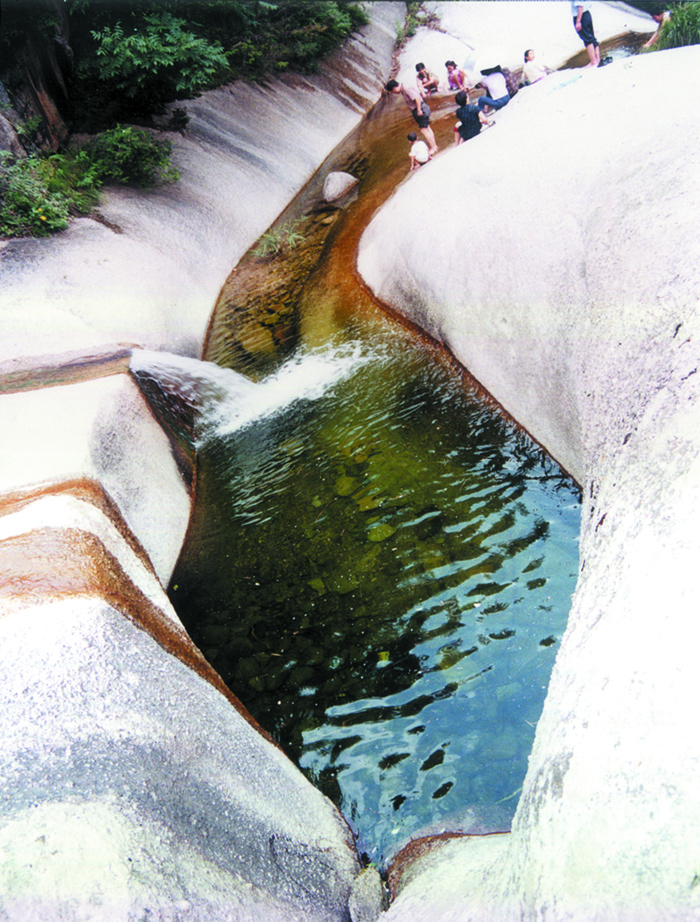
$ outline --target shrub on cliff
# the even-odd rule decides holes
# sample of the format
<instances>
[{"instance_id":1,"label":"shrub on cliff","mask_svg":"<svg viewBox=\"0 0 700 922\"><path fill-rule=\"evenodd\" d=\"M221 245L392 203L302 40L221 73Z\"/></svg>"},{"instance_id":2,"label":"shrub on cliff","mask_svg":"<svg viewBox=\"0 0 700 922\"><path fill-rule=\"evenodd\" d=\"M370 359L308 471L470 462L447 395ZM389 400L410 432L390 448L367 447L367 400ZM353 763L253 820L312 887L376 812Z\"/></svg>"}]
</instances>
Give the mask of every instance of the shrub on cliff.
<instances>
[{"instance_id":1,"label":"shrub on cliff","mask_svg":"<svg viewBox=\"0 0 700 922\"><path fill-rule=\"evenodd\" d=\"M92 130L121 121L139 119L160 111L171 101L193 97L209 87L241 77L259 80L271 73L283 71L313 72L320 60L368 19L355 0L279 0L275 2L240 0L119 0L105 5L92 0L73 0L70 10L71 38L77 64L72 89L75 115L83 129Z\"/></svg>"},{"instance_id":2,"label":"shrub on cliff","mask_svg":"<svg viewBox=\"0 0 700 922\"><path fill-rule=\"evenodd\" d=\"M0 154L0 237L43 236L65 229L72 215L87 213L97 203L102 185L111 182L146 187L177 180L178 174L169 161L171 147L169 142L153 138L144 131L130 127L117 127L88 141L76 154L55 154L48 156L34 156L16 160L6 153Z\"/></svg>"},{"instance_id":3,"label":"shrub on cliff","mask_svg":"<svg viewBox=\"0 0 700 922\"><path fill-rule=\"evenodd\" d=\"M187 29L184 21L165 11L136 17L131 16L90 32L94 44L82 58L77 70L77 84L83 97L91 93L94 99L101 99L111 114L118 117L146 115L161 111L169 101L193 96L215 83L217 76L226 72L228 62L219 43L206 40Z\"/></svg>"},{"instance_id":4,"label":"shrub on cliff","mask_svg":"<svg viewBox=\"0 0 700 922\"><path fill-rule=\"evenodd\" d=\"M0 156L0 235L5 237L26 236L46 236L67 227L70 213L69 199L64 194L49 191L41 160L35 156L13 162L9 154L2 152Z\"/></svg>"},{"instance_id":5,"label":"shrub on cliff","mask_svg":"<svg viewBox=\"0 0 700 922\"><path fill-rule=\"evenodd\" d=\"M171 145L169 141L152 138L146 131L129 126L118 126L88 141L77 155L77 162L86 166L86 174L91 176L95 184L101 184L108 181L145 187L176 181L179 177L177 170L170 165Z\"/></svg>"}]
</instances>

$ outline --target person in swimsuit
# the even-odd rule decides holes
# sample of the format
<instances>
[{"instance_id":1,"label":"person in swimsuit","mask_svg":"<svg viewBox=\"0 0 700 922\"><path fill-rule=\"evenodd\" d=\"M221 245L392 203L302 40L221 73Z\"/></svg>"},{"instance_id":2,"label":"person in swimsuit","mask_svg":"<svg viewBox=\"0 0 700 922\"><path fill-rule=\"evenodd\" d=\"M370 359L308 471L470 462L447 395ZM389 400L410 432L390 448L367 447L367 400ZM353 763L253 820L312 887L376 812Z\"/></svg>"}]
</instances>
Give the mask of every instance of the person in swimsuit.
<instances>
[{"instance_id":1,"label":"person in swimsuit","mask_svg":"<svg viewBox=\"0 0 700 922\"><path fill-rule=\"evenodd\" d=\"M448 89L455 91L467 91L468 85L466 74L453 60L448 60L445 64L448 76Z\"/></svg>"}]
</instances>

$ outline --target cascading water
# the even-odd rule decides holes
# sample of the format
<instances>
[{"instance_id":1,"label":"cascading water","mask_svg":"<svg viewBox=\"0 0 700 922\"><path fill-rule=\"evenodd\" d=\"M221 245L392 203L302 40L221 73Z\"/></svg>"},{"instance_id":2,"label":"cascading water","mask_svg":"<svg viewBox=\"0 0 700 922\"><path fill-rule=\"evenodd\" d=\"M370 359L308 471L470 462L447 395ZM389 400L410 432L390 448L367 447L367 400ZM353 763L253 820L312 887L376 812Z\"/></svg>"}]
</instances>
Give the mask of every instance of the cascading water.
<instances>
[{"instance_id":1,"label":"cascading water","mask_svg":"<svg viewBox=\"0 0 700 922\"><path fill-rule=\"evenodd\" d=\"M267 351L277 332L287 354L292 351L285 330L298 329L300 342L287 358L262 357L255 384L196 362L187 387L204 392L194 427L198 447L197 501L184 551L169 590L176 609L196 644L257 720L341 808L354 830L361 850L379 866L413 835L450 829L468 833L507 829L516 805L559 639L564 631L577 571L579 496L575 484L514 424L492 410L439 349L389 319L356 284L351 266L360 228L407 168L388 127L400 122L404 138L406 113L397 107L362 124L360 136L349 141L364 170L357 200L346 212L319 203L318 190L329 165L290 210L295 221L302 215L318 266L310 272L308 254L292 251L306 281L293 278L294 324L259 292L267 266L275 272L275 299L284 297L284 314L289 319L290 299L279 282L286 275L280 260L250 256L237 267L233 287L224 289L209 342L219 361L237 361L260 341ZM254 293L264 312L257 322L250 301L238 304L236 284ZM452 132L452 118L435 125L442 145ZM325 249L318 228L332 227Z\"/></svg>"},{"instance_id":2,"label":"cascading water","mask_svg":"<svg viewBox=\"0 0 700 922\"><path fill-rule=\"evenodd\" d=\"M232 388L199 410L200 489L189 553L175 574L172 597L196 643L260 723L278 739L308 775L342 807L368 856L378 862L414 833L447 828L471 831L509 827L575 580L579 506L576 489L524 434L486 409L447 365L437 365L411 339L389 328L368 342L296 357L254 388L249 405L243 406L237 374L227 373ZM210 395L228 378L216 372L211 383L199 373L195 387Z\"/></svg>"}]
</instances>

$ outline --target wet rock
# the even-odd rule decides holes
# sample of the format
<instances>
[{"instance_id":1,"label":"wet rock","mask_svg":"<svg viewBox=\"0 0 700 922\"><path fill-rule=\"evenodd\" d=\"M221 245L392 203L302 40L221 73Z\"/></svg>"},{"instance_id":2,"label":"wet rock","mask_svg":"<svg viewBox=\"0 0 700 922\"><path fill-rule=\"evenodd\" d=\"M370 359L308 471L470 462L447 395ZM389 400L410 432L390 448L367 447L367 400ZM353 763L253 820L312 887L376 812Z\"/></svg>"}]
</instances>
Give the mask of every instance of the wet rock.
<instances>
[{"instance_id":1,"label":"wet rock","mask_svg":"<svg viewBox=\"0 0 700 922\"><path fill-rule=\"evenodd\" d=\"M349 904L350 915L352 922L376 922L380 915L388 906L388 893L378 871L375 867L371 866L362 871L355 880L350 893Z\"/></svg>"},{"instance_id":2,"label":"wet rock","mask_svg":"<svg viewBox=\"0 0 700 922\"><path fill-rule=\"evenodd\" d=\"M9 152L16 157L23 157L25 153L22 147L11 123L0 113L0 150Z\"/></svg>"},{"instance_id":3,"label":"wet rock","mask_svg":"<svg viewBox=\"0 0 700 922\"><path fill-rule=\"evenodd\" d=\"M357 185L358 180L350 174L343 172L330 172L325 180L323 187L323 197L326 202L332 202L342 197Z\"/></svg>"},{"instance_id":4,"label":"wet rock","mask_svg":"<svg viewBox=\"0 0 700 922\"><path fill-rule=\"evenodd\" d=\"M357 589L359 585L359 580L357 576L349 574L337 574L328 579L329 588L340 595L344 595Z\"/></svg>"},{"instance_id":5,"label":"wet rock","mask_svg":"<svg viewBox=\"0 0 700 922\"><path fill-rule=\"evenodd\" d=\"M266 328L254 322L252 322L241 326L237 332L237 339L242 348L249 354L254 355L269 355L274 353L275 349L275 344L273 334Z\"/></svg>"},{"instance_id":6,"label":"wet rock","mask_svg":"<svg viewBox=\"0 0 700 922\"><path fill-rule=\"evenodd\" d=\"M336 495L341 496L350 496L358 486L358 480L343 474L336 483L335 490Z\"/></svg>"},{"instance_id":7,"label":"wet rock","mask_svg":"<svg viewBox=\"0 0 700 922\"><path fill-rule=\"evenodd\" d=\"M387 523L380 523L370 527L368 531L368 540L371 542L381 542L391 537L396 531L397 529Z\"/></svg>"}]
</instances>

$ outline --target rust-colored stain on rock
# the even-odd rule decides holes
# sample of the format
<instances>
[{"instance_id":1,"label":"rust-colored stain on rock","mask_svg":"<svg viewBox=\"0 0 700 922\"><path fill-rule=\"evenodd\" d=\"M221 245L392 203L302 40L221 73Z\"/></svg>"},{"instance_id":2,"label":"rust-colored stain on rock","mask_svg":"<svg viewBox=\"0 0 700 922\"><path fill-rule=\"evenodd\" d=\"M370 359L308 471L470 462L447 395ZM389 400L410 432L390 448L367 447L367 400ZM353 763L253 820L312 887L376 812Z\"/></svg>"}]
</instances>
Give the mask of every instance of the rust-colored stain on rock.
<instances>
[{"instance_id":1,"label":"rust-colored stain on rock","mask_svg":"<svg viewBox=\"0 0 700 922\"><path fill-rule=\"evenodd\" d=\"M96 535L80 528L41 528L0 541L0 615L4 603L27 608L46 602L90 597L100 599L122 613L139 628L147 633L166 651L177 658L225 696L247 722L276 746L269 734L262 729L228 688L191 640L188 634L134 584L116 557L109 552ZM69 493L98 507L112 522L149 570L154 572L145 552L124 523L116 507L99 484L86 480L78 480L5 496L0 501L0 515L10 514L44 496Z\"/></svg>"}]
</instances>

